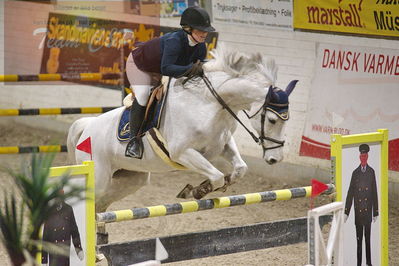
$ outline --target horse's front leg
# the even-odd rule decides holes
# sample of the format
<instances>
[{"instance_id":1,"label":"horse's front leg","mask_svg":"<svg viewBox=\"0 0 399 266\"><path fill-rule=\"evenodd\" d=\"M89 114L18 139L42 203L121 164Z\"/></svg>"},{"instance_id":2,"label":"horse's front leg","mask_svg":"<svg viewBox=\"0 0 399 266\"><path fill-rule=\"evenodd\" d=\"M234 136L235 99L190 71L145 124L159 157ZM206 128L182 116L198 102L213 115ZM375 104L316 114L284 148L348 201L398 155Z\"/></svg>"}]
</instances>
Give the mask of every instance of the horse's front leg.
<instances>
[{"instance_id":1,"label":"horse's front leg","mask_svg":"<svg viewBox=\"0 0 399 266\"><path fill-rule=\"evenodd\" d=\"M242 177L247 173L248 167L246 163L243 160L240 154L234 139L235 138L231 137L227 144L226 144L222 153L221 156L233 166L233 171L230 176L225 179L227 179L226 181L225 188L229 185L233 183L238 179Z\"/></svg>"},{"instance_id":2,"label":"horse's front leg","mask_svg":"<svg viewBox=\"0 0 399 266\"><path fill-rule=\"evenodd\" d=\"M204 182L199 186L194 188L190 185L185 186L187 187L177 196L180 197L187 198L189 193L197 199L201 198L210 192L214 190L223 186L225 181L224 180L224 174L216 168L201 154L197 151L193 149L188 149L176 155L171 154L171 159L180 163L189 169L194 171L207 177L209 179ZM183 191L187 188L186 193Z\"/></svg>"}]
</instances>

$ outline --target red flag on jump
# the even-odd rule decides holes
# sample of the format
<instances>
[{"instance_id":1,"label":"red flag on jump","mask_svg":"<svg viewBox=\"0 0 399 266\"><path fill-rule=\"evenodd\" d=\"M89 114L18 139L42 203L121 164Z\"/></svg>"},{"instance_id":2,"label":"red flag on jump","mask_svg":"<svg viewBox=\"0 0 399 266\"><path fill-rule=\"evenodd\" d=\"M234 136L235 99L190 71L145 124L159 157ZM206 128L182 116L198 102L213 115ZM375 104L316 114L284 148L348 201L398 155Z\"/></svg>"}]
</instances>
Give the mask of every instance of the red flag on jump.
<instances>
[{"instance_id":1,"label":"red flag on jump","mask_svg":"<svg viewBox=\"0 0 399 266\"><path fill-rule=\"evenodd\" d=\"M320 194L329 188L328 187L326 184L325 184L315 179L313 179L311 180L312 186L312 190L311 197L314 197Z\"/></svg>"},{"instance_id":2,"label":"red flag on jump","mask_svg":"<svg viewBox=\"0 0 399 266\"><path fill-rule=\"evenodd\" d=\"M328 186L325 184L315 179L312 179L311 181L312 185L312 189L310 201L310 209L313 209L313 201L314 197L315 197L323 192L328 189Z\"/></svg>"},{"instance_id":3,"label":"red flag on jump","mask_svg":"<svg viewBox=\"0 0 399 266\"><path fill-rule=\"evenodd\" d=\"M91 137L88 137L87 139L83 141L79 144L76 146L76 150L77 149L90 154L91 156L91 160L92 158L91 141Z\"/></svg>"}]
</instances>

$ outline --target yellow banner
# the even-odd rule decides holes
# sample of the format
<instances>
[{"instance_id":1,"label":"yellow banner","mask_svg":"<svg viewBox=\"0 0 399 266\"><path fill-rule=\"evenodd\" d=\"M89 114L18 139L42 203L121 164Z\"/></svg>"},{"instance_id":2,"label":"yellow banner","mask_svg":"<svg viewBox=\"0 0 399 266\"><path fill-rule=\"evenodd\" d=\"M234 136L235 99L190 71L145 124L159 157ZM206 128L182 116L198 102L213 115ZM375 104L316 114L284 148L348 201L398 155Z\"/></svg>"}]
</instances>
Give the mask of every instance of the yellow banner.
<instances>
[{"instance_id":1,"label":"yellow banner","mask_svg":"<svg viewBox=\"0 0 399 266\"><path fill-rule=\"evenodd\" d=\"M399 1L393 0L375 0L371 1L355 0L296 0L294 3L294 28L325 31L340 32L371 35L394 36L399 37Z\"/></svg>"}]
</instances>

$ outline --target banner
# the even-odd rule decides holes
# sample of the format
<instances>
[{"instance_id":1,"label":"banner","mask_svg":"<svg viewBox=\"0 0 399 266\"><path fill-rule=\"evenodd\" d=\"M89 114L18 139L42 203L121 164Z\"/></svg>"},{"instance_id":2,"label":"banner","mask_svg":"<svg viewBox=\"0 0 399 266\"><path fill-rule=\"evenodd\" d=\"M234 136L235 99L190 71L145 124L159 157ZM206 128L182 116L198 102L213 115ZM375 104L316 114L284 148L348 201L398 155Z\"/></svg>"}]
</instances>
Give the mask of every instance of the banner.
<instances>
[{"instance_id":1,"label":"banner","mask_svg":"<svg viewBox=\"0 0 399 266\"><path fill-rule=\"evenodd\" d=\"M175 17L180 16L183 12L188 6L192 6L199 3L193 3L193 1L179 0L174 0L172 1L161 1L160 3L161 7L160 14L161 17Z\"/></svg>"},{"instance_id":2,"label":"banner","mask_svg":"<svg viewBox=\"0 0 399 266\"><path fill-rule=\"evenodd\" d=\"M212 3L212 10L213 20L216 22L246 26L286 29L292 29L292 0L286 0L277 1L269 0L249 0L245 1L231 0L214 0Z\"/></svg>"},{"instance_id":3,"label":"banner","mask_svg":"<svg viewBox=\"0 0 399 266\"><path fill-rule=\"evenodd\" d=\"M85 16L78 16L54 13L50 13L49 16L46 36L44 40L44 48L41 65L41 73L123 73L126 60L131 50L134 49L137 43L147 41L171 31L177 30L177 28L168 27L119 21L98 19ZM119 90L122 84L120 80L100 80L102 81L84 82L84 84L96 85ZM216 47L218 32L210 32L206 42L208 51ZM127 32L132 32L131 38L125 40L123 35ZM124 86L129 87L126 77L124 79Z\"/></svg>"},{"instance_id":4,"label":"banner","mask_svg":"<svg viewBox=\"0 0 399 266\"><path fill-rule=\"evenodd\" d=\"M358 0L326 0L322 1L314 0L298 0L294 2L294 28L325 31L340 32L360 34L387 36L392 36L399 37L399 1L383 0L368 1Z\"/></svg>"},{"instance_id":5,"label":"banner","mask_svg":"<svg viewBox=\"0 0 399 266\"><path fill-rule=\"evenodd\" d=\"M389 169L399 171L399 107L398 103L399 95L399 50L381 49L353 46L319 44L315 66L315 70L310 92L307 115L300 150L300 155L308 156L325 159L330 159L330 134L337 134L348 135L363 133L382 128L389 129Z\"/></svg>"},{"instance_id":6,"label":"banner","mask_svg":"<svg viewBox=\"0 0 399 266\"><path fill-rule=\"evenodd\" d=\"M160 17L173 17L180 16L187 7L196 6L200 6L200 1L198 0L138 0L131 0L127 1L120 1L124 3L126 13L130 13L138 15Z\"/></svg>"}]
</instances>

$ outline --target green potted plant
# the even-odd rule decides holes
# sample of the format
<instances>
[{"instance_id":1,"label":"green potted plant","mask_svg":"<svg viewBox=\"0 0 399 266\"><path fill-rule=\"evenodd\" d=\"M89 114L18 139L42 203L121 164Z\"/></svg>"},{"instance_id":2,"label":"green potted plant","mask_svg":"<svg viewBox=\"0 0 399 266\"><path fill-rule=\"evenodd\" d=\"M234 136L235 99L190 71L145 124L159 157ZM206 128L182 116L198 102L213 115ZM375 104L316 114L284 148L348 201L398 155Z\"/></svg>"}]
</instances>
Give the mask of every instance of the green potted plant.
<instances>
[{"instance_id":1,"label":"green potted plant","mask_svg":"<svg viewBox=\"0 0 399 266\"><path fill-rule=\"evenodd\" d=\"M60 202L72 198L82 199L82 192L85 188L74 186L69 183L69 175L67 174L59 178L49 178L50 170L55 154L33 154L29 163L24 162L18 172L10 169L6 169L12 178L17 188L10 191L4 191L4 200L0 207L0 237L10 257L12 264L16 266L34 262L40 246L47 252L61 254L66 253L63 249L50 243L45 243L40 240L40 231L43 224L52 212ZM71 188L62 193L64 186Z\"/></svg>"}]
</instances>

